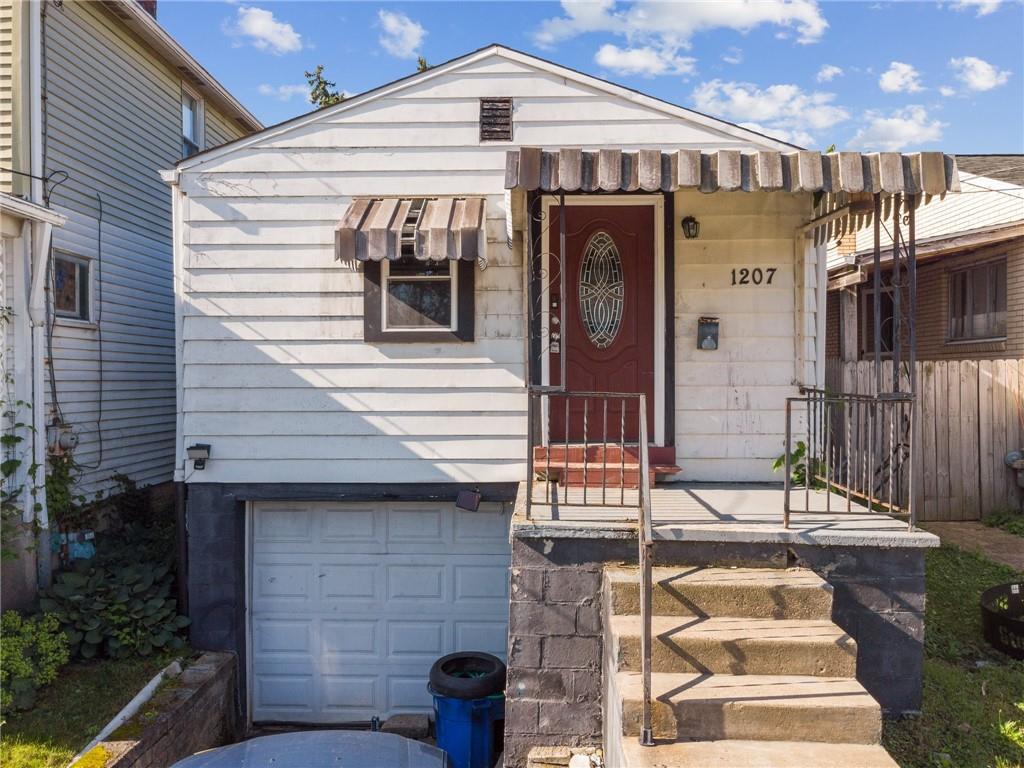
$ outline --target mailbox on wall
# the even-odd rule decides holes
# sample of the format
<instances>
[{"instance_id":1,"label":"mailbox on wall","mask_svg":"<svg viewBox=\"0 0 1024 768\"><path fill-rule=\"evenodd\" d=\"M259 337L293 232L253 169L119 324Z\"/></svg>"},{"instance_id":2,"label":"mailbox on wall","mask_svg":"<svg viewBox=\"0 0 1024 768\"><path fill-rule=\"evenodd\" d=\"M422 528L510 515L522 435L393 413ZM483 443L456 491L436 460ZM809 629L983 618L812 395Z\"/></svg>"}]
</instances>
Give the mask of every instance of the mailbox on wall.
<instances>
[{"instance_id":1,"label":"mailbox on wall","mask_svg":"<svg viewBox=\"0 0 1024 768\"><path fill-rule=\"evenodd\" d=\"M697 348L703 350L717 350L719 345L719 318L715 317L700 317L698 320L698 329Z\"/></svg>"}]
</instances>

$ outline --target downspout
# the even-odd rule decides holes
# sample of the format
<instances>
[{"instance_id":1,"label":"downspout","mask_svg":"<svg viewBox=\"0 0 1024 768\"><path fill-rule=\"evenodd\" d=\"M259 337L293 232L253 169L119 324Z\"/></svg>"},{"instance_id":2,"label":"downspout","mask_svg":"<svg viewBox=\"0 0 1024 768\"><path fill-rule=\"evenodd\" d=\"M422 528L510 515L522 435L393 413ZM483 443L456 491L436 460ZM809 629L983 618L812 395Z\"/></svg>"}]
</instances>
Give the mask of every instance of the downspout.
<instances>
[{"instance_id":1,"label":"downspout","mask_svg":"<svg viewBox=\"0 0 1024 768\"><path fill-rule=\"evenodd\" d=\"M35 518L37 530L37 576L39 587L50 587L52 573L50 551L49 521L45 486L46 464L47 457L45 411L46 407L44 379L45 374L46 316L45 287L52 229L52 224L40 222L33 225L31 249L31 279L28 311L32 329L33 456L36 478L42 473L44 483L35 482ZM30 200L36 204L45 205L42 114L43 107L42 68L42 16L44 5L40 0L31 0L29 7L29 89Z\"/></svg>"}]
</instances>

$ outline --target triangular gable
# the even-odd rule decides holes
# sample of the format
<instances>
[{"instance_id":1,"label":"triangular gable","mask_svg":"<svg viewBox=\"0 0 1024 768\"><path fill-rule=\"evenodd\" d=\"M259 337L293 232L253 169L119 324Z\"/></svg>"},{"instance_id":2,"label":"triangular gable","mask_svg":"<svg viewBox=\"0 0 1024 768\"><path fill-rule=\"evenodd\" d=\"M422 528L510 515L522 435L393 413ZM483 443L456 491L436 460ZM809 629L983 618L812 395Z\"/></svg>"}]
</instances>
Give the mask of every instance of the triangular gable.
<instances>
[{"instance_id":1,"label":"triangular gable","mask_svg":"<svg viewBox=\"0 0 1024 768\"><path fill-rule=\"evenodd\" d=\"M522 68L524 74L532 73L557 78L568 86L589 93L611 97L613 101L638 111L638 116L649 114L658 119L687 124L713 135L734 142L745 142L762 149L793 150L794 146L751 130L664 101L643 93L501 45L492 45L349 98L339 104L298 116L241 139L195 155L179 163L178 170L186 170L201 166L246 148L268 144L320 122L336 122L347 113L354 113L378 100L399 95L411 89L422 89L434 82L440 83L461 72L471 73L487 66L489 62L510 62Z\"/></svg>"}]
</instances>

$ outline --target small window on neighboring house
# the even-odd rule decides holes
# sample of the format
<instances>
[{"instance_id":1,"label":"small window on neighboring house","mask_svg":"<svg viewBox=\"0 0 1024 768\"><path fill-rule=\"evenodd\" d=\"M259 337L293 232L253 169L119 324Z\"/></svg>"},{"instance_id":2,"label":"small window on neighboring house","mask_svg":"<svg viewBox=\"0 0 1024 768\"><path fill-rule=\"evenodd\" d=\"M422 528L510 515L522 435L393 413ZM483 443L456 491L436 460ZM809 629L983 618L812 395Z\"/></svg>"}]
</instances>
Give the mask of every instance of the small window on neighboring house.
<instances>
[{"instance_id":1,"label":"small window on neighboring house","mask_svg":"<svg viewBox=\"0 0 1024 768\"><path fill-rule=\"evenodd\" d=\"M480 102L480 141L511 141L513 130L513 102L511 98L482 98Z\"/></svg>"},{"instance_id":2,"label":"small window on neighboring house","mask_svg":"<svg viewBox=\"0 0 1024 768\"><path fill-rule=\"evenodd\" d=\"M202 150L202 103L200 99L188 91L183 89L181 100L182 146L182 158L187 158Z\"/></svg>"},{"instance_id":3,"label":"small window on neighboring house","mask_svg":"<svg viewBox=\"0 0 1024 768\"><path fill-rule=\"evenodd\" d=\"M90 321L90 264L88 260L64 254L55 254L53 264L53 299L54 309L57 316L72 319L86 321Z\"/></svg>"},{"instance_id":4,"label":"small window on neighboring house","mask_svg":"<svg viewBox=\"0 0 1024 768\"><path fill-rule=\"evenodd\" d=\"M948 287L949 322L948 341L980 340L1000 338L1006 336L1006 260L1002 259L950 272Z\"/></svg>"}]
</instances>

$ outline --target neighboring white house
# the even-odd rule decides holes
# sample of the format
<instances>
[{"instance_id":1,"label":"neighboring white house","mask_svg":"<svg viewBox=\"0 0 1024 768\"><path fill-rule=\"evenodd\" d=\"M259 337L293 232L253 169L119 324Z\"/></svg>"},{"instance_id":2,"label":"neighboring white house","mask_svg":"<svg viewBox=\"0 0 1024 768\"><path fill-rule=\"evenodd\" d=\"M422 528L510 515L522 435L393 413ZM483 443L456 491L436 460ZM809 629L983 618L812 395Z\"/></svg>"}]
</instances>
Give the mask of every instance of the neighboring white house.
<instances>
[{"instance_id":1,"label":"neighboring white house","mask_svg":"<svg viewBox=\"0 0 1024 768\"><path fill-rule=\"evenodd\" d=\"M156 2L142 4L129 0L60 3L0 0L0 191L14 196L0 201L6 219L28 200L61 221L41 259L44 342L36 348L35 391L37 438L53 452L71 452L82 473L76 491L91 500L116 488L112 475L123 474L142 486L171 481L174 461L174 326L170 197L158 171L195 152L236 139L263 126L155 21ZM31 585L20 591L5 577L4 605L13 605L35 593ZM46 519L45 492L37 491L41 521ZM17 311L8 320L16 325L29 319ZM33 384L17 381L15 385L31 393Z\"/></svg>"},{"instance_id":2,"label":"neighboring white house","mask_svg":"<svg viewBox=\"0 0 1024 768\"><path fill-rule=\"evenodd\" d=\"M645 420L655 472L665 481L766 482L785 441L786 397L824 380L825 239L819 228L845 215L847 195L904 190L904 165L921 190L948 189L947 161L942 155L819 155L496 44L184 161L164 175L174 194L179 422L175 477L186 484L193 646L231 649L242 658L241 690L250 720L340 722L430 708L425 676L432 660L451 650L471 648L506 655L510 591L509 519L531 456L550 457L558 440L582 452L610 435L632 458ZM629 393L631 406L589 413L534 407L545 386L559 388L563 365L568 390ZM562 291L557 264L570 264ZM513 569L511 590L541 588L519 583Z\"/></svg>"}]
</instances>

